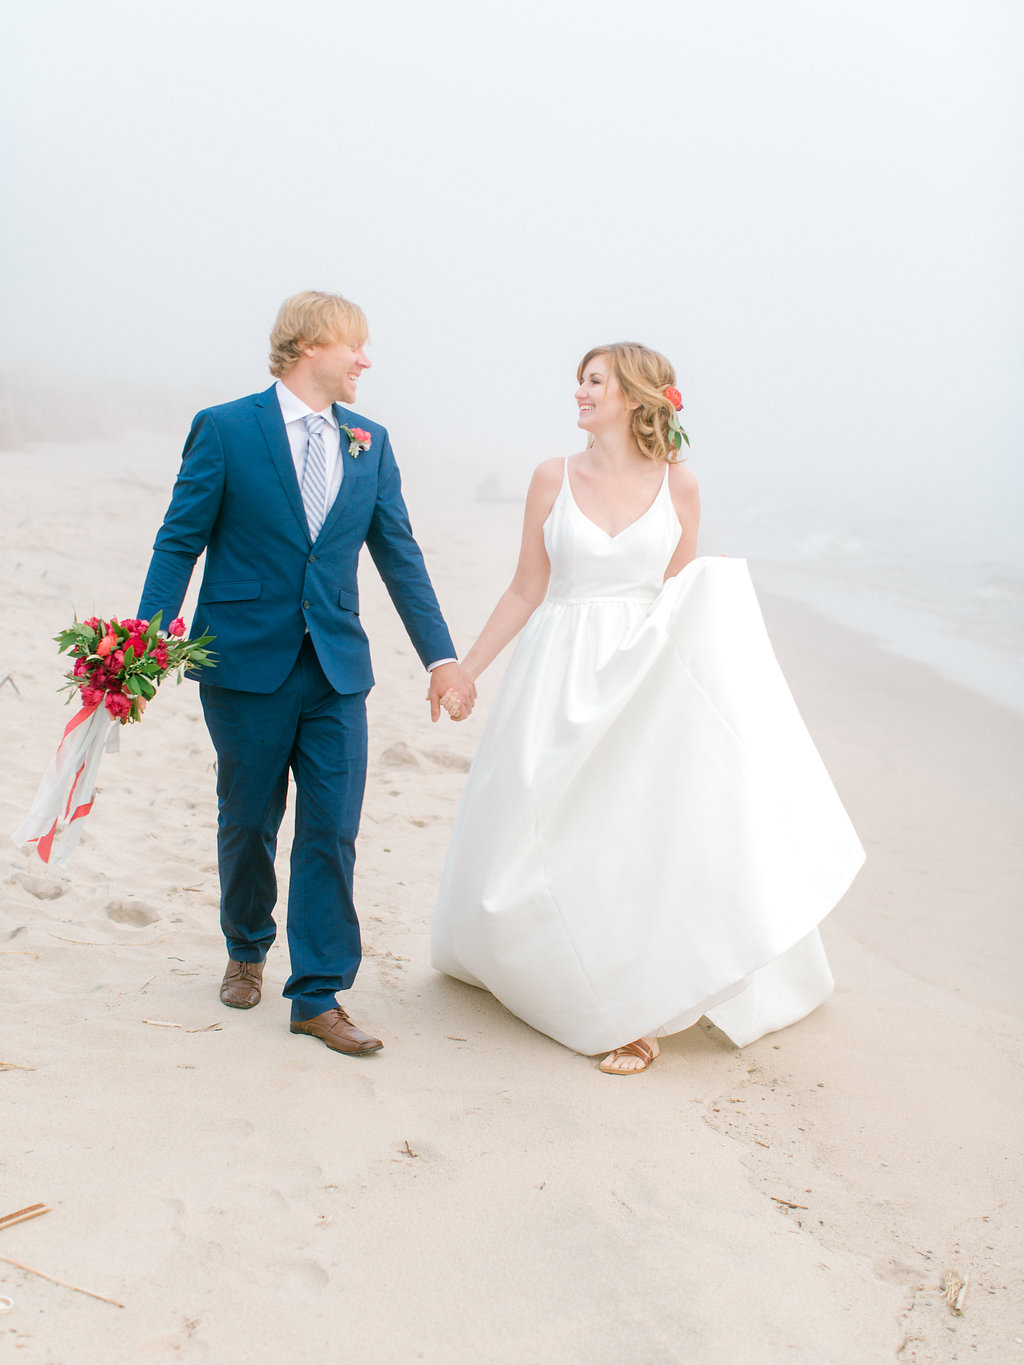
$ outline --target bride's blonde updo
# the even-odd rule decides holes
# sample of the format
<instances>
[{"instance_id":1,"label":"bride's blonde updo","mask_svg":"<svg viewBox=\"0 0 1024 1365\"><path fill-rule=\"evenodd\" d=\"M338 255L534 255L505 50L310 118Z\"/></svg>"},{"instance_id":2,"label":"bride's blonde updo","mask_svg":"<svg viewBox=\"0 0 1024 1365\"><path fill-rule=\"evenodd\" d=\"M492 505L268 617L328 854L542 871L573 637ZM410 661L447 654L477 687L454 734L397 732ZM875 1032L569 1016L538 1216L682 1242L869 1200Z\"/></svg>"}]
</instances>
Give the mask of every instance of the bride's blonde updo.
<instances>
[{"instance_id":1,"label":"bride's blonde updo","mask_svg":"<svg viewBox=\"0 0 1024 1365\"><path fill-rule=\"evenodd\" d=\"M591 348L578 366L577 378L580 383L590 361L599 356L608 356L611 367L627 400L639 404L631 415L632 434L642 453L649 459L676 463L682 457L670 435L670 423L676 414L675 404L665 395L665 389L675 387L675 371L670 362L661 354L640 344L620 342Z\"/></svg>"}]
</instances>

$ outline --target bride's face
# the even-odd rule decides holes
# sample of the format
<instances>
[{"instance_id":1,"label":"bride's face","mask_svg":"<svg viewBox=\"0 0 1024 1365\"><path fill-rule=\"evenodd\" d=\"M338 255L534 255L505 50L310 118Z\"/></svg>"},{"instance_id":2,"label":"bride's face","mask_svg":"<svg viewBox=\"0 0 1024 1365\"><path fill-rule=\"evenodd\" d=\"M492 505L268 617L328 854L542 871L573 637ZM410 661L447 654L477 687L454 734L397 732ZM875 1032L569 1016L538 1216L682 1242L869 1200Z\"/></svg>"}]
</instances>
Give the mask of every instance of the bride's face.
<instances>
[{"instance_id":1,"label":"bride's face","mask_svg":"<svg viewBox=\"0 0 1024 1365\"><path fill-rule=\"evenodd\" d=\"M577 425L588 432L595 433L617 428L624 428L628 423L632 405L628 404L611 366L610 359L607 355L597 355L589 361L575 394L579 412Z\"/></svg>"}]
</instances>

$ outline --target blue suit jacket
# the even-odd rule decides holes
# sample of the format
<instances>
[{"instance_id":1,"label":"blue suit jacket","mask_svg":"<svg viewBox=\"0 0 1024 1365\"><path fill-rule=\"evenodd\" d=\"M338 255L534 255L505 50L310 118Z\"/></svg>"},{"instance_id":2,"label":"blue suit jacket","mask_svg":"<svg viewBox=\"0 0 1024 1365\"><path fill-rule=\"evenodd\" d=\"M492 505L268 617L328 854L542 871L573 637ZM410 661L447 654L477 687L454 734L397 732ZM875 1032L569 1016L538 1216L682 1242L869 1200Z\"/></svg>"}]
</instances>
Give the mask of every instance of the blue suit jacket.
<instances>
[{"instance_id":1,"label":"blue suit jacket","mask_svg":"<svg viewBox=\"0 0 1024 1365\"><path fill-rule=\"evenodd\" d=\"M225 688L265 693L278 689L294 665L307 627L325 674L337 692L366 691L373 683L368 642L359 620L357 565L361 546L366 543L423 664L456 655L405 510L398 470L385 428L336 404L338 423L364 428L373 437L370 449L351 458L342 432L343 482L315 542L311 540L285 427L274 387L267 391L200 412L193 422L168 510L156 539L138 613L145 620L161 609L164 628L179 612L197 557L206 549L205 569L192 634L213 633L215 666L201 671L201 680Z\"/></svg>"}]
</instances>

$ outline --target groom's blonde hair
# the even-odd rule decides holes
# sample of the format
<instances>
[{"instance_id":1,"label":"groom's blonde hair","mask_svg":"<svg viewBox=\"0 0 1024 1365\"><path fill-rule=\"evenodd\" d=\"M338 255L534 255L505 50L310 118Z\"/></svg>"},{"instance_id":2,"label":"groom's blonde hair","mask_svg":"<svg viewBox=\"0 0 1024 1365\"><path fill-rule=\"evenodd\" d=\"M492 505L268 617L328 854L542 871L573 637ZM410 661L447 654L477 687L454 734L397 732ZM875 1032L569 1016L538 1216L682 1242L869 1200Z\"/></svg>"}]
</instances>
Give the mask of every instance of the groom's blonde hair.
<instances>
[{"instance_id":1,"label":"groom's blonde hair","mask_svg":"<svg viewBox=\"0 0 1024 1365\"><path fill-rule=\"evenodd\" d=\"M291 296L282 303L270 335L269 369L272 375L280 379L292 369L307 347L329 345L342 341L359 348L368 340L367 320L361 308L341 295L309 290Z\"/></svg>"}]
</instances>

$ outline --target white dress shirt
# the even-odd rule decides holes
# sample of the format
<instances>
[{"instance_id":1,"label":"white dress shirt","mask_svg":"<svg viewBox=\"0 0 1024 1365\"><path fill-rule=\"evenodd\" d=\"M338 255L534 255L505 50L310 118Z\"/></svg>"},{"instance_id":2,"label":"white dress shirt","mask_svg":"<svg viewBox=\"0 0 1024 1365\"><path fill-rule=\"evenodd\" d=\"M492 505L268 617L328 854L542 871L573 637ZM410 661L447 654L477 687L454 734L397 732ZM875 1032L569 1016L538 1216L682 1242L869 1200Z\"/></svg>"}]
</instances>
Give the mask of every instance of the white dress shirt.
<instances>
[{"instance_id":1,"label":"white dress shirt","mask_svg":"<svg viewBox=\"0 0 1024 1365\"><path fill-rule=\"evenodd\" d=\"M314 412L279 379L274 386L283 418L298 482L301 487L308 446L308 434L304 418ZM325 451L326 471L326 493L325 516L332 506L340 489L344 475L344 462L341 451L341 432L331 404L319 414L327 424L321 434ZM428 672L444 663L455 662L455 659L442 659L428 665Z\"/></svg>"},{"instance_id":2,"label":"white dress shirt","mask_svg":"<svg viewBox=\"0 0 1024 1365\"><path fill-rule=\"evenodd\" d=\"M275 389L285 426L297 478L301 487L308 446L308 433L303 419L314 412L278 379ZM344 474L344 463L341 456L341 433L332 405L318 414L327 424L321 435L325 451L326 496L325 515L330 510L339 492Z\"/></svg>"}]
</instances>

